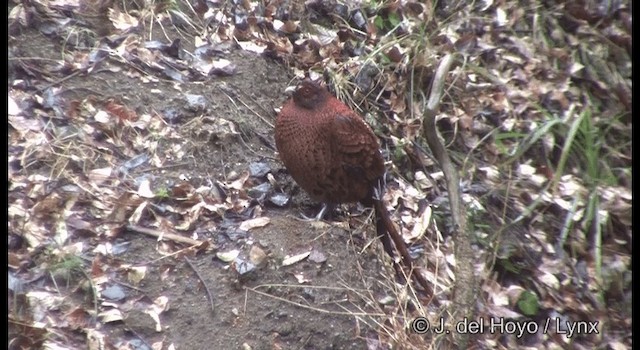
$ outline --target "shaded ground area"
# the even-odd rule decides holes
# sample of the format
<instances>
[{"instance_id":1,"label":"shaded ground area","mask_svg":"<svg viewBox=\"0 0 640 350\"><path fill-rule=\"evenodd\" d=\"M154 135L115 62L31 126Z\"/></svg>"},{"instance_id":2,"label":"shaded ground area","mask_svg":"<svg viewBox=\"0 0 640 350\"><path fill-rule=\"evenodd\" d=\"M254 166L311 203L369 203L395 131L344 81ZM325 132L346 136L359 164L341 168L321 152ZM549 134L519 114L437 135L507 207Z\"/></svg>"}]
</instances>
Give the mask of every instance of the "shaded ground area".
<instances>
[{"instance_id":1,"label":"shaded ground area","mask_svg":"<svg viewBox=\"0 0 640 350\"><path fill-rule=\"evenodd\" d=\"M372 330L362 322L356 323L354 315L372 320L378 308L368 304L384 294L371 295L379 287L382 268L375 255L376 243L360 254L372 237L363 233L370 226L362 222L360 232L352 237L346 230L326 224L315 230L313 223L296 220L298 209L287 211L272 207L264 214L272 219L268 226L230 237L222 230L199 230L202 238L211 238L221 250L238 249L246 254L251 246L258 244L268 256L266 266L242 277L215 257L212 251L193 257L193 267L175 258L161 258L155 239L130 231L121 232L115 243L126 246L123 253L114 257L120 266L148 266L145 277L135 289L123 288L126 300L135 300L123 321L107 325L105 330L111 339L120 339L111 346L121 347L129 341L129 348L146 348L143 344L168 343L182 349L236 349L248 346L254 349L343 349L366 348L365 338ZM184 157L169 160L163 169L146 169L128 174L133 179L149 171L153 183L169 186L179 182L182 175L195 183L205 183L217 179L233 180L246 171L251 161L266 161L277 173L281 166L275 159L270 123L276 114L273 109L285 99L284 90L289 80L282 65L252 54L232 51L226 57L238 66L237 74L230 77L177 86L168 80L145 82L124 67L115 69L110 63L88 77L76 76L60 82L58 97L67 101L78 101L92 96L99 100L116 99L139 114L156 113L176 116L171 122L174 134L169 138L158 138L157 155L169 153L177 144L185 150ZM56 58L60 48L38 32L26 30L13 46L24 57ZM136 304L162 297L167 297L169 305L159 318L163 331L156 332L156 322L146 313L134 309ZM286 256L309 248L325 257L317 263L307 261L284 267L279 265ZM237 129L206 130L218 117L232 121ZM204 97L201 110L191 110L185 98L189 94ZM204 112L213 122L209 124L198 119ZM210 289L213 306L208 300L203 283ZM29 171L37 172L50 170L47 166ZM117 274L116 280L126 281L126 275ZM99 161L91 164L98 167L109 165ZM81 334L76 340L80 345L84 338ZM119 162L128 161L126 157L117 157ZM254 293L244 287L258 289Z\"/></svg>"},{"instance_id":2,"label":"shaded ground area","mask_svg":"<svg viewBox=\"0 0 640 350\"><path fill-rule=\"evenodd\" d=\"M353 321L355 313L366 319L374 317L375 308L365 305L369 298L382 297L381 292L371 295L380 277L381 268L372 253L358 254L356 250L366 241L356 238L355 246L344 229L327 227L315 230L308 223L285 217L281 211L267 213L272 219L271 224L252 233L253 239L269 253L271 263L267 267L240 281L235 273L210 255L193 258L193 264L210 290L214 299L212 311L202 285L191 267L184 263L163 260L152 265L147 277L140 286L145 292L145 296L154 299L163 295L169 298L171 306L161 319L167 331L155 333L153 321L144 322L145 314L139 316L144 319L125 320L125 324L149 341L165 338L179 348L192 349L229 349L242 348L244 343L255 349L281 348L286 349L343 349L366 348L365 336L373 337L367 325ZM158 257L152 240L133 237L131 247L121 258L127 262L140 262ZM326 254L326 263L304 262L287 267L278 267L278 262L291 252L304 250L308 246L312 246L314 250ZM311 283L299 284L297 279L302 275ZM259 292L276 296L282 300L242 288L254 288ZM122 327L113 327L115 332L123 332Z\"/></svg>"}]
</instances>

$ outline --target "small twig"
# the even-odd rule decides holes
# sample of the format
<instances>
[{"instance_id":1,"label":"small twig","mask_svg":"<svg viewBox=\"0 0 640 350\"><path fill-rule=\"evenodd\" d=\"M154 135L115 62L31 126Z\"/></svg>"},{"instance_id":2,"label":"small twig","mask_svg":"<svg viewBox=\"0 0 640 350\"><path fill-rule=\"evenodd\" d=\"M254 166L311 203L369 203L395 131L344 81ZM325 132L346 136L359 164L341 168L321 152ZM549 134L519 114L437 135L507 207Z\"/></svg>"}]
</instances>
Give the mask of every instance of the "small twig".
<instances>
[{"instance_id":1,"label":"small twig","mask_svg":"<svg viewBox=\"0 0 640 350\"><path fill-rule=\"evenodd\" d=\"M308 343L312 336L310 335L309 335L303 344L302 344L296 349L305 349L306 344Z\"/></svg>"},{"instance_id":2,"label":"small twig","mask_svg":"<svg viewBox=\"0 0 640 350\"><path fill-rule=\"evenodd\" d=\"M256 288L251 288L245 287L245 290L249 291L284 302L290 304L307 309L315 311L322 313L336 315L360 316L383 317L387 315L383 313L371 313L349 312L351 311L343 312L326 310L295 302L290 300L257 290Z\"/></svg>"},{"instance_id":3,"label":"small twig","mask_svg":"<svg viewBox=\"0 0 640 350\"><path fill-rule=\"evenodd\" d=\"M158 167L150 167L144 168L139 170L139 172L147 172L151 171L164 170L179 167L189 166L191 162L180 162L178 163L170 164Z\"/></svg>"},{"instance_id":4,"label":"small twig","mask_svg":"<svg viewBox=\"0 0 640 350\"><path fill-rule=\"evenodd\" d=\"M36 90L39 92L41 92L55 85L57 85L66 81L84 72L85 71L78 70L62 78L52 82Z\"/></svg>"},{"instance_id":5,"label":"small twig","mask_svg":"<svg viewBox=\"0 0 640 350\"><path fill-rule=\"evenodd\" d=\"M95 323L96 327L98 323L97 317L98 313L98 292L95 284L93 280L89 274L83 269L79 270L85 277L89 283L90 285L93 298L93 303L94 313L92 317L92 321Z\"/></svg>"},{"instance_id":6,"label":"small twig","mask_svg":"<svg viewBox=\"0 0 640 350\"><path fill-rule=\"evenodd\" d=\"M202 277L198 270L190 260L185 256L184 258L185 260L195 273L203 285L205 289L208 299L210 302L211 311L215 313L214 300L212 294L208 286L208 285Z\"/></svg>"},{"instance_id":7,"label":"small twig","mask_svg":"<svg viewBox=\"0 0 640 350\"><path fill-rule=\"evenodd\" d=\"M148 293L139 288L125 282L124 282L117 280L114 279L113 281L116 283L126 287L137 291L141 293L145 294Z\"/></svg>"},{"instance_id":8,"label":"small twig","mask_svg":"<svg viewBox=\"0 0 640 350\"><path fill-rule=\"evenodd\" d=\"M245 102L241 99L242 98L237 97L237 100L248 109L255 115L270 127L274 129L274 125L253 109ZM236 109L238 107L235 101L232 96L228 93L224 87L219 87L219 90L227 96L232 103L236 106Z\"/></svg>"},{"instance_id":9,"label":"small twig","mask_svg":"<svg viewBox=\"0 0 640 350\"><path fill-rule=\"evenodd\" d=\"M261 157L267 157L260 154L253 149L247 144L242 136L243 136L243 133L237 135L244 147L250 152L256 156Z\"/></svg>"},{"instance_id":10,"label":"small twig","mask_svg":"<svg viewBox=\"0 0 640 350\"><path fill-rule=\"evenodd\" d=\"M176 242L189 244L194 246L204 243L204 241L195 240L184 236L171 233L165 232L159 230L147 228L135 225L127 225L125 229L132 231L145 234L151 236L158 238L171 240Z\"/></svg>"},{"instance_id":11,"label":"small twig","mask_svg":"<svg viewBox=\"0 0 640 350\"><path fill-rule=\"evenodd\" d=\"M253 287L253 289L264 288L273 288L278 287L294 289L306 289L311 290L315 289L322 290L351 291L368 291L368 289L363 289L348 287L321 286L302 285L290 284L271 283L267 284L263 284Z\"/></svg>"},{"instance_id":12,"label":"small twig","mask_svg":"<svg viewBox=\"0 0 640 350\"><path fill-rule=\"evenodd\" d=\"M210 243L207 241L192 245L188 247L181 249L169 254L165 255L162 256L153 260L138 264L141 265L148 265L153 264L161 260L180 255L187 251L194 249L199 247L206 242L206 243Z\"/></svg>"},{"instance_id":13,"label":"small twig","mask_svg":"<svg viewBox=\"0 0 640 350\"><path fill-rule=\"evenodd\" d=\"M443 93L446 77L454 60L453 54L447 54L442 59L433 78L431 93L423 115L423 133L427 142L443 171L447 187L453 224L453 237L455 249L454 253L456 260L455 272L456 278L453 294L453 307L448 315L457 319L472 319L474 314L474 303L477 296L477 290L474 266L474 252L471 246L472 239L467 226L467 211L461 197L458 172L437 134L436 121L436 115ZM469 334L455 332L454 337L458 348L466 348L469 343Z\"/></svg>"},{"instance_id":14,"label":"small twig","mask_svg":"<svg viewBox=\"0 0 640 350\"><path fill-rule=\"evenodd\" d=\"M150 344L139 334L131 327L129 325L126 330L132 333L144 343L147 347L151 349L152 348ZM126 325L126 322L125 323Z\"/></svg>"}]
</instances>

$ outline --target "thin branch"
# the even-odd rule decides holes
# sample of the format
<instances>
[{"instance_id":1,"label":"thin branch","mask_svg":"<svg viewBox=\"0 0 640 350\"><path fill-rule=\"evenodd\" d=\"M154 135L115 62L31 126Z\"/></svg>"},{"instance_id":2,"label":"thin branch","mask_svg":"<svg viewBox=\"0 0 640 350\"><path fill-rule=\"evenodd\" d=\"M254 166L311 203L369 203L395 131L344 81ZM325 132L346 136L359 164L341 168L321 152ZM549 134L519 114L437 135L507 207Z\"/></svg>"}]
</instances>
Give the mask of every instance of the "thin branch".
<instances>
[{"instance_id":1,"label":"thin branch","mask_svg":"<svg viewBox=\"0 0 640 350\"><path fill-rule=\"evenodd\" d=\"M203 285L205 289L208 299L210 303L211 311L215 312L214 300L212 296L212 294L205 280L201 275L192 262L185 256L184 258L187 263L192 269L195 273Z\"/></svg>"},{"instance_id":2,"label":"thin branch","mask_svg":"<svg viewBox=\"0 0 640 350\"><path fill-rule=\"evenodd\" d=\"M147 228L135 225L127 225L125 229L132 231L148 235L153 237L170 240L175 242L188 244L193 246L202 244L204 241L195 240L181 235L165 232L159 230Z\"/></svg>"},{"instance_id":3,"label":"thin branch","mask_svg":"<svg viewBox=\"0 0 640 350\"><path fill-rule=\"evenodd\" d=\"M476 296L476 287L474 263L473 259L474 253L471 247L471 238L467 230L466 210L461 200L458 171L452 162L437 134L436 123L436 112L439 108L440 102L443 95L445 79L454 61L453 54L448 54L442 59L434 77L430 94L423 118L423 133L445 176L447 187L453 224L453 237L455 249L454 254L456 261L455 271L456 279L452 297L453 304L449 314L452 319L472 319L474 312L474 304ZM454 333L454 341L458 348L467 348L469 341L469 334L461 333Z\"/></svg>"}]
</instances>

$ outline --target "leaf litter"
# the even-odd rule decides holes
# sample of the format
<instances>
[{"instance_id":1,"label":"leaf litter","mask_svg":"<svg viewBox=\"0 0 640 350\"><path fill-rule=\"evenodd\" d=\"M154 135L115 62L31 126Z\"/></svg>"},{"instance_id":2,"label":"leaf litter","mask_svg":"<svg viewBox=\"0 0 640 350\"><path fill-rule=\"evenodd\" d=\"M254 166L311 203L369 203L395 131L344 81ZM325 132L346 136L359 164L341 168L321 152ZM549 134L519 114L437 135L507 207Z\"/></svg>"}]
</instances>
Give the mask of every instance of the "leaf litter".
<instances>
[{"instance_id":1,"label":"leaf litter","mask_svg":"<svg viewBox=\"0 0 640 350\"><path fill-rule=\"evenodd\" d=\"M600 8L589 4L492 2L455 8L405 1L388 3L243 1L228 7L217 1L198 1L168 9L158 2L145 8L134 2L126 10L109 1L87 4L64 1L10 2L9 21L9 236L17 242L9 248L10 291L17 300L10 306L10 348L29 347L132 346L141 340L148 347L174 348L171 338L155 342L153 333L167 331L162 319L176 295L160 294L154 300L136 288L152 277L145 270L155 262L127 264L118 256L137 256L120 241L135 231L156 237L156 253L167 258L215 251L225 268L232 267L241 275L265 268L264 259L280 258L281 265L296 268L292 281L304 285L314 282L313 264L331 268L331 249L291 245L286 251L260 241L265 232L279 228L282 222L270 209L290 203L273 151L266 125L253 129L239 114L271 118L282 97L273 92L259 103L260 88L248 94L229 80L256 70L242 62L248 52L289 65L299 79L307 70L326 77L335 93L358 111L376 111L365 116L381 138L392 175L385 198L404 237L421 260L425 274L445 301L455 276L444 178L420 137L420 91L426 91L438 56L456 51L464 58L449 79L449 100L438 117L441 134L462 171L465 197L478 239L478 269L483 293L479 298L479 317L521 320L599 321L599 332L569 339L557 328L554 334L533 333L522 338L486 334L477 341L480 346L577 347L609 346L616 349L630 348L631 138L631 61L630 6L619 1ZM417 349L435 340L404 333L404 325L418 315L397 305L387 311L391 326L358 318L374 332L359 334L359 347L380 348L384 343ZM107 335L96 322L127 324L137 336ZM268 71L250 80L277 83L282 91L289 82ZM278 348L290 341L284 329L268 340ZM310 229L321 237L333 228L314 224ZM172 281L175 262L164 268L165 280ZM25 43L39 37L38 54ZM220 104L241 112L218 113ZM132 284L126 288L112 282L123 279ZM122 74L117 86L108 77ZM221 164L204 164L204 155ZM362 228L355 217L348 226ZM292 292L276 290L278 299ZM528 317L533 302L537 318ZM394 299L401 300L402 292L395 290ZM81 328L86 337L70 332Z\"/></svg>"}]
</instances>

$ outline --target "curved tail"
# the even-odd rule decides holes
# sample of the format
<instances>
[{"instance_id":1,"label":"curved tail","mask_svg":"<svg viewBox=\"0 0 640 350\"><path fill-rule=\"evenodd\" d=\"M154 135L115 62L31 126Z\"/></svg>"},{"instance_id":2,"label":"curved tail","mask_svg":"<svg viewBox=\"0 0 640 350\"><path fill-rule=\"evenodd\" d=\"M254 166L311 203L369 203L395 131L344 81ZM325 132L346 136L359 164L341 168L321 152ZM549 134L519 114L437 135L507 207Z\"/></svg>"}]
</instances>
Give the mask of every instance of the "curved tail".
<instances>
[{"instance_id":1,"label":"curved tail","mask_svg":"<svg viewBox=\"0 0 640 350\"><path fill-rule=\"evenodd\" d=\"M392 221L389 213L384 204L380 191L376 191L372 199L376 217L376 231L382 242L386 253L392 258L397 274L404 276L398 264L395 260L395 256L393 246L394 245L400 254L402 265L409 270L409 273L424 290L429 296L433 296L433 291L432 289L422 274L414 268L408 249L403 239Z\"/></svg>"}]
</instances>

